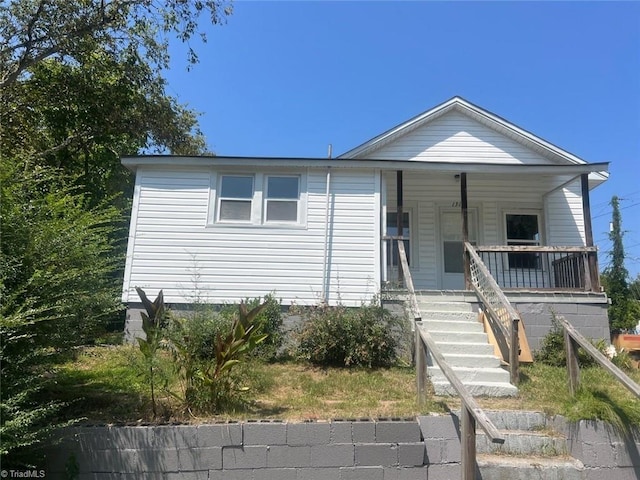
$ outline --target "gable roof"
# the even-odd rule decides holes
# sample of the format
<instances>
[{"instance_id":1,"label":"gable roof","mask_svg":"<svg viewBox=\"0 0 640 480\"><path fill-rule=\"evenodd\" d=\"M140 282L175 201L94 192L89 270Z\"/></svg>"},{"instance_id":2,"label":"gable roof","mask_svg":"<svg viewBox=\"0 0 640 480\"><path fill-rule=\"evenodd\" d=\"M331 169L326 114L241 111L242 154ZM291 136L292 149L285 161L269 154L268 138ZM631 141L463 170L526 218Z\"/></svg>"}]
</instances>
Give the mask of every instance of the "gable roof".
<instances>
[{"instance_id":1,"label":"gable roof","mask_svg":"<svg viewBox=\"0 0 640 480\"><path fill-rule=\"evenodd\" d=\"M450 112L456 111L506 136L556 163L563 164L586 164L586 161L562 149L498 116L467 101L459 96L455 96L449 100L393 128L344 153L337 157L342 159L365 158L370 158L374 152L420 127L424 126Z\"/></svg>"}]
</instances>

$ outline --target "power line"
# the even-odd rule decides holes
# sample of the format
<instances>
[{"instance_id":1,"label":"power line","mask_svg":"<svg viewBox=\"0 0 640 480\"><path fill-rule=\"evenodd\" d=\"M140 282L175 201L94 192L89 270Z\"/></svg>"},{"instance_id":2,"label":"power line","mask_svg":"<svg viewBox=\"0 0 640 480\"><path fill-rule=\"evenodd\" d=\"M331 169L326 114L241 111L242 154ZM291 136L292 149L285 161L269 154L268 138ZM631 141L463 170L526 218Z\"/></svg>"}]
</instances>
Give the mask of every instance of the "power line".
<instances>
[{"instance_id":1,"label":"power line","mask_svg":"<svg viewBox=\"0 0 640 480\"><path fill-rule=\"evenodd\" d=\"M620 211L623 210L636 206L640 205L640 202L639 202L619 208ZM611 214L611 212L605 212L605 213L598 215L592 217L593 219L603 217L603 216Z\"/></svg>"}]
</instances>

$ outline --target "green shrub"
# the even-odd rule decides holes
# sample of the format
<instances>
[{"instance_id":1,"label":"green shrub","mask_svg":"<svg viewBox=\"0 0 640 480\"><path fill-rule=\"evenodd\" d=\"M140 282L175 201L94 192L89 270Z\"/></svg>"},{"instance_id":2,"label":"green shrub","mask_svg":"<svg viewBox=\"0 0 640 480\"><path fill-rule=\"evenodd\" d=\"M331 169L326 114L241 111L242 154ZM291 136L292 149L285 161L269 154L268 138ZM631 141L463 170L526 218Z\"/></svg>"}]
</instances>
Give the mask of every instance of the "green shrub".
<instances>
[{"instance_id":1,"label":"green shrub","mask_svg":"<svg viewBox=\"0 0 640 480\"><path fill-rule=\"evenodd\" d=\"M304 323L297 333L298 340L297 353L298 357L323 366L347 366L385 367L393 365L396 361L401 339L405 332L403 320L394 316L382 307L373 303L356 308L348 308L342 305L334 306L322 306L298 309Z\"/></svg>"},{"instance_id":2,"label":"green shrub","mask_svg":"<svg viewBox=\"0 0 640 480\"><path fill-rule=\"evenodd\" d=\"M548 334L542 339L541 346L534 354L535 360L550 366L561 367L566 367L566 352L564 342L563 328L555 313L552 313L552 327ZM581 367L592 367L598 364L586 351L580 347L578 350L578 362ZM591 341L599 351L604 353L607 347L607 343L603 340Z\"/></svg>"}]
</instances>

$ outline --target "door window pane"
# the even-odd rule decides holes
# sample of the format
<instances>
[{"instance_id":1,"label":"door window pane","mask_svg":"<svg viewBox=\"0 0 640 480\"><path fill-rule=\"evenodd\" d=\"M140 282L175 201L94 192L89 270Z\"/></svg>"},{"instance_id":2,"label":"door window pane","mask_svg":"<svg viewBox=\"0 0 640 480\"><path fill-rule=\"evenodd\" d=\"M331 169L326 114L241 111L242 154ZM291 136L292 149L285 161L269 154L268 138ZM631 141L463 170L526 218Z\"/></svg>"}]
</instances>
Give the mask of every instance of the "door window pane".
<instances>
[{"instance_id":1,"label":"door window pane","mask_svg":"<svg viewBox=\"0 0 640 480\"><path fill-rule=\"evenodd\" d=\"M408 263L411 266L410 239L410 219L409 212L403 212L403 220L402 224L403 230L403 236L407 239L403 240ZM397 212L387 212L387 236L399 236L397 221ZM388 253L391 257L391 266L398 266L399 260L398 255L397 240L389 240L387 243L387 249Z\"/></svg>"}]
</instances>

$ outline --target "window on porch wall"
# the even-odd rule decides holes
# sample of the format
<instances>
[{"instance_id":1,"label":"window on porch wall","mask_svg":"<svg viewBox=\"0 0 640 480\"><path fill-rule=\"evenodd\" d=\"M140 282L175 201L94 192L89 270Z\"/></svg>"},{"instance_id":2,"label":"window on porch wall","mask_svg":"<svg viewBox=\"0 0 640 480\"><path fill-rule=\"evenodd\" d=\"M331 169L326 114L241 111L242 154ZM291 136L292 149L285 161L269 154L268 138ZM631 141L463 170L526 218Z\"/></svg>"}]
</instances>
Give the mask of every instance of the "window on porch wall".
<instances>
[{"instance_id":1,"label":"window on porch wall","mask_svg":"<svg viewBox=\"0 0 640 480\"><path fill-rule=\"evenodd\" d=\"M403 241L407 257L408 264L411 265L411 259L410 238L411 234L410 225L410 217L409 212L403 210L403 235L406 239ZM395 241L387 240L387 258L392 260L391 261L387 260L389 266L397 267L399 263L398 250ZM387 236L399 236L397 225L397 212L387 212L386 227Z\"/></svg>"},{"instance_id":2,"label":"window on porch wall","mask_svg":"<svg viewBox=\"0 0 640 480\"><path fill-rule=\"evenodd\" d=\"M506 214L506 229L507 245L520 246L540 246L540 233L538 215L534 214ZM542 269L540 254L535 253L508 253L508 264L510 269Z\"/></svg>"}]
</instances>

